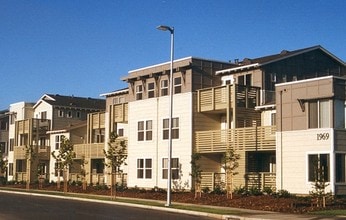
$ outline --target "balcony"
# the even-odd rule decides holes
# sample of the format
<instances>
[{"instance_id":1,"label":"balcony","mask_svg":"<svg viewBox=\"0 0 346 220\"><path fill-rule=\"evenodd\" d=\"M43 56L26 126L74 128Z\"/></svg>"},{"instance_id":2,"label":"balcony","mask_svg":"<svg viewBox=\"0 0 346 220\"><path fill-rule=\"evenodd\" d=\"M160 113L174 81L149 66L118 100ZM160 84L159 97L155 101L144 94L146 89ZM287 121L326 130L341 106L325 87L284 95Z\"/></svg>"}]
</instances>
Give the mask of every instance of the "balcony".
<instances>
[{"instance_id":1,"label":"balcony","mask_svg":"<svg viewBox=\"0 0 346 220\"><path fill-rule=\"evenodd\" d=\"M226 85L224 86L215 87L203 89L197 91L198 109L199 112L218 111L226 111L226 109L231 108L239 107L240 108L253 108L259 104L259 87L254 87L239 85Z\"/></svg>"},{"instance_id":2,"label":"balcony","mask_svg":"<svg viewBox=\"0 0 346 220\"><path fill-rule=\"evenodd\" d=\"M114 122L119 123L123 123L128 121L128 103L122 103L120 104L116 104L111 106L111 121Z\"/></svg>"},{"instance_id":3,"label":"balcony","mask_svg":"<svg viewBox=\"0 0 346 220\"><path fill-rule=\"evenodd\" d=\"M37 159L45 160L49 160L50 156L50 146L35 146L34 149L36 156ZM26 154L27 154L26 146L14 146L14 158L18 160L21 159L25 159L27 158Z\"/></svg>"},{"instance_id":4,"label":"balcony","mask_svg":"<svg viewBox=\"0 0 346 220\"><path fill-rule=\"evenodd\" d=\"M90 143L88 144L75 144L73 148L75 153L76 153L76 158L78 158L78 159L83 157L88 158L104 158L104 154L103 151L105 144L106 143Z\"/></svg>"},{"instance_id":5,"label":"balcony","mask_svg":"<svg viewBox=\"0 0 346 220\"><path fill-rule=\"evenodd\" d=\"M227 149L232 148L236 150L245 151L254 151L275 150L276 143L275 131L276 133L276 126L263 126L261 127L251 127L231 129L222 130L218 130L202 131L196 132L196 151L199 153L221 153L226 151Z\"/></svg>"},{"instance_id":6,"label":"balcony","mask_svg":"<svg viewBox=\"0 0 346 220\"><path fill-rule=\"evenodd\" d=\"M276 175L275 173L263 172L260 172L256 173L245 173L245 187L248 189L254 187L258 189L262 190L266 188L270 188L275 189L276 185ZM222 189L226 188L225 187L225 173L209 172L202 172L201 175L202 179L201 180L201 188L209 188L210 190L214 190L216 186Z\"/></svg>"}]
</instances>

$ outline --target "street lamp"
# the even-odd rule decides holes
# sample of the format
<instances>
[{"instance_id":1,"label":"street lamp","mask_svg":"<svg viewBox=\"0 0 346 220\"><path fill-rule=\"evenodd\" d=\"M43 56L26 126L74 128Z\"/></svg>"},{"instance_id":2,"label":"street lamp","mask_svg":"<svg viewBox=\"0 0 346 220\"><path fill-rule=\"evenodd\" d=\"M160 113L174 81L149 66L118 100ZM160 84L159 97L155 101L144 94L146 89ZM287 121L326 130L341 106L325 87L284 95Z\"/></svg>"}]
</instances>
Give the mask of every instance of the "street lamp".
<instances>
[{"instance_id":1,"label":"street lamp","mask_svg":"<svg viewBox=\"0 0 346 220\"><path fill-rule=\"evenodd\" d=\"M172 177L171 168L172 162L172 127L173 99L173 67L174 47L174 29L175 28L167 26L161 25L157 27L158 30L165 31L169 31L171 35L171 51L170 72L170 76L169 91L170 89L169 96L169 136L168 157L168 172L167 191L167 202L164 206L170 206L171 204L171 185Z\"/></svg>"}]
</instances>

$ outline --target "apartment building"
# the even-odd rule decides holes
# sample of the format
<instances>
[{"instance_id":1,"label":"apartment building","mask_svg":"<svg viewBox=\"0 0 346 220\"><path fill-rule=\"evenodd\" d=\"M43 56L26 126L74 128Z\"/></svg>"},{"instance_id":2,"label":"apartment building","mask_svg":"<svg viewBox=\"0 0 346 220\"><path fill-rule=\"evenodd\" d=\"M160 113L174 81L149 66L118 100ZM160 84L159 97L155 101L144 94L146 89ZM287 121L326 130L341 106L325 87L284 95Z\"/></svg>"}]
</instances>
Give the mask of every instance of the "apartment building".
<instances>
[{"instance_id":1,"label":"apartment building","mask_svg":"<svg viewBox=\"0 0 346 220\"><path fill-rule=\"evenodd\" d=\"M173 188L180 189L190 189L192 185L192 181L190 176L191 168L190 162L193 150L194 134L193 136L194 126L193 119L196 106L195 93L197 89L220 85L220 77L215 75L216 71L234 66L233 64L191 57L187 57L179 60L175 60L174 65L173 82L169 82L170 63L164 63L131 71L122 79L128 83L128 89L119 91L114 94L107 95L107 113L110 119L108 125L113 126L113 131L122 132L123 127L128 140L127 177L127 183L128 187L137 187L151 188L155 187L166 188L168 175L168 131L169 109L169 83L173 83L173 107L172 150L172 170Z\"/></svg>"},{"instance_id":2,"label":"apartment building","mask_svg":"<svg viewBox=\"0 0 346 220\"><path fill-rule=\"evenodd\" d=\"M25 181L36 181L39 177L52 181L56 181L57 176L56 167L56 161L51 157L52 152L57 151L61 142L61 136L63 135L70 139L76 144L81 143L86 139L86 122L89 113L104 111L105 104L105 100L79 97L48 94L44 94L36 103L18 103L10 106L10 121L13 122L10 126L10 149L13 142L13 153L9 155L9 169L14 171L9 171L8 180Z\"/></svg>"},{"instance_id":3,"label":"apartment building","mask_svg":"<svg viewBox=\"0 0 346 220\"><path fill-rule=\"evenodd\" d=\"M337 194L346 194L345 187L345 149L343 141L345 128L345 79L346 71L344 62L319 45L293 51L284 50L280 53L254 59L245 59L236 67L223 70L216 73L222 77L223 86L198 91L198 112L204 114L205 120L198 120L202 125L199 131L195 131L196 141L196 151L203 155L201 161L203 173L202 186L214 187L222 181L225 175L221 165L222 154L229 148L235 149L240 155L238 174L235 178L235 185L248 187L284 189L292 193L308 194L316 178L315 169L324 169L325 180L330 184L328 189Z\"/></svg>"},{"instance_id":4,"label":"apartment building","mask_svg":"<svg viewBox=\"0 0 346 220\"><path fill-rule=\"evenodd\" d=\"M3 158L0 158L1 159L4 161L7 161L8 154L8 150L9 132L9 119L8 110L1 110L0 113L0 156ZM6 177L7 173L6 170L0 170L0 177Z\"/></svg>"}]
</instances>

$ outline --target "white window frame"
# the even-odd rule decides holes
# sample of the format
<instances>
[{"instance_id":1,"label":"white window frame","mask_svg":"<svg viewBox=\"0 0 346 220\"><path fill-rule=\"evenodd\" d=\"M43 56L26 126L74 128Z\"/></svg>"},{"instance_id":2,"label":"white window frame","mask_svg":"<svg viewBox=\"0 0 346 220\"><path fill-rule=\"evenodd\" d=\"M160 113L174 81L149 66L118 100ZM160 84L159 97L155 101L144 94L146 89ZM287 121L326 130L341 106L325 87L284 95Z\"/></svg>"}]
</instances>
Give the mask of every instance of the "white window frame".
<instances>
[{"instance_id":1,"label":"white window frame","mask_svg":"<svg viewBox=\"0 0 346 220\"><path fill-rule=\"evenodd\" d=\"M179 173L180 169L179 158L171 158L171 162L172 166L171 167L171 171L172 179L179 179ZM162 179L167 179L168 177L168 158L162 158Z\"/></svg>"},{"instance_id":2,"label":"white window frame","mask_svg":"<svg viewBox=\"0 0 346 220\"><path fill-rule=\"evenodd\" d=\"M152 179L153 170L152 166L153 162L152 158L138 158L137 161L137 179ZM150 161L150 165L149 163Z\"/></svg>"},{"instance_id":3,"label":"white window frame","mask_svg":"<svg viewBox=\"0 0 346 220\"><path fill-rule=\"evenodd\" d=\"M135 89L136 95L136 100L142 100L143 98L143 85L136 85Z\"/></svg>"},{"instance_id":4,"label":"white window frame","mask_svg":"<svg viewBox=\"0 0 346 220\"><path fill-rule=\"evenodd\" d=\"M168 87L169 87L168 84L169 84L168 79L164 79L160 81L160 95L163 96L167 96L169 94Z\"/></svg>"}]
</instances>

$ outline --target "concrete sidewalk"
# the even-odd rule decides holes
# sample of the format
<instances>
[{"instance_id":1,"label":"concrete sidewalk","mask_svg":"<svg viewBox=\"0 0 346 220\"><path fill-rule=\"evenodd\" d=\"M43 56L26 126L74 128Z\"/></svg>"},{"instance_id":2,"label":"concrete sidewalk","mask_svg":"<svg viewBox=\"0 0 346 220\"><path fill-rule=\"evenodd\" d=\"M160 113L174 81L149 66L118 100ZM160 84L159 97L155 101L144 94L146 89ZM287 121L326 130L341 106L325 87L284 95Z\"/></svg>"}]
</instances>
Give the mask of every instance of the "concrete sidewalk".
<instances>
[{"instance_id":1,"label":"concrete sidewalk","mask_svg":"<svg viewBox=\"0 0 346 220\"><path fill-rule=\"evenodd\" d=\"M80 201L95 202L100 203L134 207L146 209L150 209L169 212L183 213L191 215L201 216L205 216L217 219L222 219L229 220L233 219L242 220L272 220L283 219L287 220L300 219L312 220L319 219L335 219L346 219L346 216L332 217L328 217L312 215L307 215L289 214L256 210L243 209L227 207L221 207L201 205L191 204L176 203L172 203L172 205L192 206L204 207L210 209L218 209L231 212L229 213L238 213L234 215L218 214L186 210L181 209L177 209L173 207L164 207L165 201L150 200L138 199L131 198L117 197L117 201L105 200L101 200L109 196L100 196L96 195L89 196L95 198L86 198L78 197L78 194L71 193L58 195L55 193L50 195L48 190L46 193L31 192L28 192L24 190L20 190L16 191L3 189L0 188L0 191L6 193L20 194L24 194L34 196L41 196L55 198L74 200ZM137 204L126 202L126 200L138 200L158 203L163 205L162 206L146 205L141 204ZM67 195L72 195L72 197Z\"/></svg>"}]
</instances>

